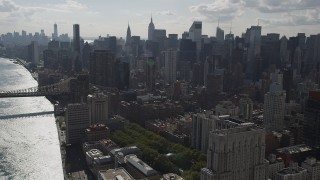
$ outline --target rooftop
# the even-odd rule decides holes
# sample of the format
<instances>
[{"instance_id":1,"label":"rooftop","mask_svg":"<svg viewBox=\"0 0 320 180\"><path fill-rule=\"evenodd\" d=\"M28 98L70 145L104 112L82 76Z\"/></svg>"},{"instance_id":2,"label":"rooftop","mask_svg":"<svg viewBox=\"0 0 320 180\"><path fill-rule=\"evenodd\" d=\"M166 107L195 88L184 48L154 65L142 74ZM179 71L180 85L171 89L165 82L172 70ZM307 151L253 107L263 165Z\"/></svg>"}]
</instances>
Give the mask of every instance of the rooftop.
<instances>
[{"instance_id":1,"label":"rooftop","mask_svg":"<svg viewBox=\"0 0 320 180\"><path fill-rule=\"evenodd\" d=\"M131 155L133 154L129 155L128 155L125 157L127 161L128 162L142 172L144 175L149 176L156 174L158 173L151 167L147 164L141 160L135 155Z\"/></svg>"},{"instance_id":2,"label":"rooftop","mask_svg":"<svg viewBox=\"0 0 320 180\"><path fill-rule=\"evenodd\" d=\"M289 154L295 154L305 152L312 150L312 148L304 144L300 144L302 145L298 145L282 148L276 150L280 153Z\"/></svg>"},{"instance_id":3,"label":"rooftop","mask_svg":"<svg viewBox=\"0 0 320 180\"><path fill-rule=\"evenodd\" d=\"M115 169L103 170L99 171L99 176L104 180L133 180L133 178L131 176L125 169L121 168L119 168Z\"/></svg>"},{"instance_id":4,"label":"rooftop","mask_svg":"<svg viewBox=\"0 0 320 180\"><path fill-rule=\"evenodd\" d=\"M295 168L289 167L290 168L286 168L279 171L278 174L285 175L291 175L301 173L303 171L304 171L306 170L300 167Z\"/></svg>"}]
</instances>

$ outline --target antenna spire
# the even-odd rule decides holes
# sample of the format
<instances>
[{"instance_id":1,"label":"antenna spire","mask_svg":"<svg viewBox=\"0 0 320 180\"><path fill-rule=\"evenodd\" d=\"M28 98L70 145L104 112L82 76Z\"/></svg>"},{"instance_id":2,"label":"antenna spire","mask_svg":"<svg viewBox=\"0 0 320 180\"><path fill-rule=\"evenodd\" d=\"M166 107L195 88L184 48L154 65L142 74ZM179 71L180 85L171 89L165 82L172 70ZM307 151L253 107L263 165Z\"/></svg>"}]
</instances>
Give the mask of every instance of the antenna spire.
<instances>
[{"instance_id":1,"label":"antenna spire","mask_svg":"<svg viewBox=\"0 0 320 180\"><path fill-rule=\"evenodd\" d=\"M218 16L218 28L220 24L220 16Z\"/></svg>"}]
</instances>

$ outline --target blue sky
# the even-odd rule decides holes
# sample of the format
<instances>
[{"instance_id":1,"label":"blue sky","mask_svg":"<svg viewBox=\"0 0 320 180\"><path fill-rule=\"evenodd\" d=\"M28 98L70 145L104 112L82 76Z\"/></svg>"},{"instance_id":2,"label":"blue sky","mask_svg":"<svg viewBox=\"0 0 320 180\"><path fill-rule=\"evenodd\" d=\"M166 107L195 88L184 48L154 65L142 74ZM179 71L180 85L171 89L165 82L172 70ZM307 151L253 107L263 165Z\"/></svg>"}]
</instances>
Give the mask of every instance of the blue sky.
<instances>
[{"instance_id":1,"label":"blue sky","mask_svg":"<svg viewBox=\"0 0 320 180\"><path fill-rule=\"evenodd\" d=\"M152 14L156 28L166 29L168 33L178 33L180 38L183 32L188 30L194 20L198 20L203 21L203 33L214 37L216 27L218 23L218 17L220 17L220 27L228 33L232 22L232 33L239 35L252 25L257 25L259 18L262 29L262 34L277 32L283 35L291 36L295 35L299 32L305 32L307 35L320 33L320 0L163 0L159 1L155 0L48 0L0 0L0 33L2 33L25 30L28 32L35 32L44 29L46 34L50 36L53 31L53 24L57 22L59 33L67 33L72 37L72 24L76 23L80 24L80 32L83 37L88 37L106 36L107 34L124 37L126 33L127 24L130 23L132 35L139 35L144 39L147 35L147 28L150 21L150 15Z\"/></svg>"}]
</instances>

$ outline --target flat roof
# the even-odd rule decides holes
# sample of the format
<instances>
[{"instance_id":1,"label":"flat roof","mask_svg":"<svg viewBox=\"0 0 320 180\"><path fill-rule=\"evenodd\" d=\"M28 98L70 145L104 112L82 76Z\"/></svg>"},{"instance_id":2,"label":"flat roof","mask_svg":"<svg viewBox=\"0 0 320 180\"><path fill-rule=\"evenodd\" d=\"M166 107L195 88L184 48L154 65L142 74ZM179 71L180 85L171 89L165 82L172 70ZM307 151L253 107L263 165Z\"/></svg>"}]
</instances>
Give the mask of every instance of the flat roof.
<instances>
[{"instance_id":1,"label":"flat roof","mask_svg":"<svg viewBox=\"0 0 320 180\"><path fill-rule=\"evenodd\" d=\"M121 168L115 168L117 169L101 170L99 172L99 176L104 180L133 180L133 178L125 169Z\"/></svg>"},{"instance_id":2,"label":"flat roof","mask_svg":"<svg viewBox=\"0 0 320 180\"><path fill-rule=\"evenodd\" d=\"M141 160L135 155L127 155L126 157L127 161L143 173L144 175L149 176L156 174L157 174L157 171L156 171L151 167L147 164Z\"/></svg>"},{"instance_id":3,"label":"flat roof","mask_svg":"<svg viewBox=\"0 0 320 180\"><path fill-rule=\"evenodd\" d=\"M312 150L312 148L304 144L299 145L293 146L277 149L277 150L279 153L292 154L300 153Z\"/></svg>"}]
</instances>

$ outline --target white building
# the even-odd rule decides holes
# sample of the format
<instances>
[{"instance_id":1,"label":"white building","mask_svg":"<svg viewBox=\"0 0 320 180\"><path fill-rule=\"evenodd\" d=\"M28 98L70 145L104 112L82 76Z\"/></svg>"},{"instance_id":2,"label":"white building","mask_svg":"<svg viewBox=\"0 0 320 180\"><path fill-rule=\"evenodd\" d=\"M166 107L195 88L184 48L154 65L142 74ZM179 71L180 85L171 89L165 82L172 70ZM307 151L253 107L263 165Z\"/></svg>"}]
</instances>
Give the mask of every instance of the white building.
<instances>
[{"instance_id":1,"label":"white building","mask_svg":"<svg viewBox=\"0 0 320 180\"><path fill-rule=\"evenodd\" d=\"M176 80L177 58L177 51L173 50L174 49L170 49L166 51L164 51L165 59L165 79L166 83L170 83L170 84L175 82Z\"/></svg>"},{"instance_id":2,"label":"white building","mask_svg":"<svg viewBox=\"0 0 320 180\"><path fill-rule=\"evenodd\" d=\"M89 119L90 125L97 124L106 124L108 119L108 103L107 96L102 93L95 93L97 94L89 95L87 97L87 101L89 109Z\"/></svg>"},{"instance_id":3,"label":"white building","mask_svg":"<svg viewBox=\"0 0 320 180\"><path fill-rule=\"evenodd\" d=\"M265 130L250 123L249 125L244 124L234 128L214 131L211 131L209 137L209 145L207 155L207 168L203 168L201 171L201 180L266 180L266 173L268 162L264 160L265 152Z\"/></svg>"},{"instance_id":4,"label":"white building","mask_svg":"<svg viewBox=\"0 0 320 180\"><path fill-rule=\"evenodd\" d=\"M316 159L312 157L307 158L302 164L301 163L302 168L306 169L308 174L308 180L319 180L320 178L320 162Z\"/></svg>"},{"instance_id":5,"label":"white building","mask_svg":"<svg viewBox=\"0 0 320 180\"><path fill-rule=\"evenodd\" d=\"M79 143L84 136L85 134L85 130L89 125L89 112L88 105L83 103L81 104L70 104L67 106L66 115L66 140L67 144Z\"/></svg>"}]
</instances>

